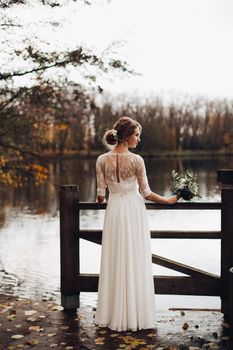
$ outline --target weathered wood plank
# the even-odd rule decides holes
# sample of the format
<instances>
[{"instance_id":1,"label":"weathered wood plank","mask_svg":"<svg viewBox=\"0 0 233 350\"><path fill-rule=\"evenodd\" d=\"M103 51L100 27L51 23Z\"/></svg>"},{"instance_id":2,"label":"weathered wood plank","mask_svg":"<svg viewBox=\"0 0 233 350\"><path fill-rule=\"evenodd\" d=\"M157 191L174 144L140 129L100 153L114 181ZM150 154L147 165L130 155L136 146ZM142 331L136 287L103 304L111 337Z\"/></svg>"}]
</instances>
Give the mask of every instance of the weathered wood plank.
<instances>
[{"instance_id":1,"label":"weathered wood plank","mask_svg":"<svg viewBox=\"0 0 233 350\"><path fill-rule=\"evenodd\" d=\"M79 239L77 239L75 234L79 229L79 216L76 212L75 203L77 203L79 196L79 188L75 185L61 186L60 195L60 257L61 265L60 263L61 293L61 302L64 307L68 309L76 307L79 301L79 297L75 291L73 284L73 280L78 273L79 275Z\"/></svg>"},{"instance_id":2,"label":"weathered wood plank","mask_svg":"<svg viewBox=\"0 0 233 350\"><path fill-rule=\"evenodd\" d=\"M173 205L160 204L156 203L149 202L145 202L146 206L146 208L150 210L154 209L171 210L171 209L176 210L187 210L185 209L202 210L204 209L209 210L217 210L222 209L222 203L220 202L180 202ZM77 202L77 206L79 206L79 209L86 210L90 210L94 209L95 210L106 209L106 207L107 203L99 204L100 203L90 202Z\"/></svg>"},{"instance_id":3,"label":"weathered wood plank","mask_svg":"<svg viewBox=\"0 0 233 350\"><path fill-rule=\"evenodd\" d=\"M170 238L175 239L179 238L184 239L221 239L221 231L190 231L158 230L151 230L151 238ZM102 234L102 230L88 229L83 229L79 231L79 237L89 241L95 242L96 243L101 244Z\"/></svg>"},{"instance_id":4,"label":"weathered wood plank","mask_svg":"<svg viewBox=\"0 0 233 350\"><path fill-rule=\"evenodd\" d=\"M223 208L221 212L221 229L222 233L221 248L221 272L223 293L222 298L222 311L226 320L230 319L229 309L230 311L229 288L229 270L233 265L233 170L227 169L218 170L218 181L220 182L221 190L221 200L223 204Z\"/></svg>"},{"instance_id":5,"label":"weathered wood plank","mask_svg":"<svg viewBox=\"0 0 233 350\"><path fill-rule=\"evenodd\" d=\"M190 266L185 264L174 261L158 255L152 254L152 262L158 265L174 270L178 272L183 273L195 278L209 278L220 279L220 276L213 274L207 272Z\"/></svg>"},{"instance_id":6,"label":"weathered wood plank","mask_svg":"<svg viewBox=\"0 0 233 350\"><path fill-rule=\"evenodd\" d=\"M220 296L222 292L221 291L221 283L219 279L203 278L197 278L178 276L154 276L155 294L167 294L171 295L175 294L182 295L191 295L214 296ZM74 282L77 291L86 292L97 292L98 288L98 282L99 274L81 274L77 276Z\"/></svg>"}]
</instances>

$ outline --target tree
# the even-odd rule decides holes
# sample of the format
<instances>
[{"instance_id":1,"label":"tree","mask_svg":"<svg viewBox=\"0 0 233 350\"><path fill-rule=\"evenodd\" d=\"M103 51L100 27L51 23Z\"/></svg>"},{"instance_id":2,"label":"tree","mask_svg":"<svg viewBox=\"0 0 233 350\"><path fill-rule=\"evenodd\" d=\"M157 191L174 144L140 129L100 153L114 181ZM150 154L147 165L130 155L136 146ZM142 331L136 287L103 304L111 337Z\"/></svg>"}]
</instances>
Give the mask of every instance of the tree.
<instances>
[{"instance_id":1,"label":"tree","mask_svg":"<svg viewBox=\"0 0 233 350\"><path fill-rule=\"evenodd\" d=\"M4 60L0 74L0 114L1 122L0 133L1 137L0 150L0 181L14 185L21 184L23 177L33 169L46 170L40 165L41 153L48 146L63 155L66 142L71 136L71 124L76 126L81 137L86 127L82 113L86 113L88 121L91 103L91 96L94 91L101 93L102 89L96 81L97 75L107 74L111 71L119 71L125 73L133 73L126 63L119 59L108 50L96 53L78 44L71 48L66 47L59 49L51 49L52 43L42 45L37 38L24 38L19 42L6 39L23 27L19 19L12 19L4 10L0 15L3 19L2 24L4 35L2 42L2 53ZM30 0L8 0L0 3L1 9L17 6L30 4ZM38 0L38 4L53 7L60 6L60 1ZM74 82L72 76L66 73L75 68L78 73L78 81ZM33 158L34 167L25 165ZM91 4L91 2L83 1L83 3ZM32 176L37 176L35 170ZM79 139L79 146L82 146Z\"/></svg>"}]
</instances>

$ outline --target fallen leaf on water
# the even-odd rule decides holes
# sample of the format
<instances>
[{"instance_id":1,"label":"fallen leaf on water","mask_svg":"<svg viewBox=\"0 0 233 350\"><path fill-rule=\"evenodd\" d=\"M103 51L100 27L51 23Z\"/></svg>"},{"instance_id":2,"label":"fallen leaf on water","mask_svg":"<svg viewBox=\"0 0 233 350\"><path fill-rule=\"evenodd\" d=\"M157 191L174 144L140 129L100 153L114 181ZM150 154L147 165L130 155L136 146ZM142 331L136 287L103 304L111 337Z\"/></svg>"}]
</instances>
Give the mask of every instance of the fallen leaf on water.
<instances>
[{"instance_id":1,"label":"fallen leaf on water","mask_svg":"<svg viewBox=\"0 0 233 350\"><path fill-rule=\"evenodd\" d=\"M224 328L229 328L230 327L229 323L223 322L222 325Z\"/></svg>"},{"instance_id":2,"label":"fallen leaf on water","mask_svg":"<svg viewBox=\"0 0 233 350\"><path fill-rule=\"evenodd\" d=\"M122 339L122 340L127 343L128 342L133 341L135 338L131 336L125 336L120 338Z\"/></svg>"},{"instance_id":3,"label":"fallen leaf on water","mask_svg":"<svg viewBox=\"0 0 233 350\"><path fill-rule=\"evenodd\" d=\"M75 348L72 346L67 346L66 345L65 350L71 350Z\"/></svg>"},{"instance_id":4,"label":"fallen leaf on water","mask_svg":"<svg viewBox=\"0 0 233 350\"><path fill-rule=\"evenodd\" d=\"M36 339L30 339L24 344L33 346L39 344L39 341Z\"/></svg>"},{"instance_id":5,"label":"fallen leaf on water","mask_svg":"<svg viewBox=\"0 0 233 350\"><path fill-rule=\"evenodd\" d=\"M14 350L15 348L15 346L14 345L10 345L10 347L9 345L7 349L10 350Z\"/></svg>"},{"instance_id":6,"label":"fallen leaf on water","mask_svg":"<svg viewBox=\"0 0 233 350\"><path fill-rule=\"evenodd\" d=\"M63 325L64 326L60 326L59 329L64 330L70 329L69 328L69 326Z\"/></svg>"},{"instance_id":7,"label":"fallen leaf on water","mask_svg":"<svg viewBox=\"0 0 233 350\"><path fill-rule=\"evenodd\" d=\"M44 331L44 328L40 326L30 326L29 329L31 331L35 331L40 332Z\"/></svg>"},{"instance_id":8,"label":"fallen leaf on water","mask_svg":"<svg viewBox=\"0 0 233 350\"><path fill-rule=\"evenodd\" d=\"M189 328L189 324L185 322L182 327L185 331L186 330Z\"/></svg>"},{"instance_id":9,"label":"fallen leaf on water","mask_svg":"<svg viewBox=\"0 0 233 350\"><path fill-rule=\"evenodd\" d=\"M30 316L38 312L34 310L26 310L25 313L26 316Z\"/></svg>"},{"instance_id":10,"label":"fallen leaf on water","mask_svg":"<svg viewBox=\"0 0 233 350\"><path fill-rule=\"evenodd\" d=\"M99 345L103 345L104 343L105 337L99 337L94 340L95 342L95 344Z\"/></svg>"},{"instance_id":11,"label":"fallen leaf on water","mask_svg":"<svg viewBox=\"0 0 233 350\"><path fill-rule=\"evenodd\" d=\"M6 318L10 321L11 321L15 320L16 316L15 314L10 315L12 314L6 316Z\"/></svg>"},{"instance_id":12,"label":"fallen leaf on water","mask_svg":"<svg viewBox=\"0 0 233 350\"><path fill-rule=\"evenodd\" d=\"M53 311L60 311L64 310L64 307L63 307L59 305L55 305L50 309Z\"/></svg>"},{"instance_id":13,"label":"fallen leaf on water","mask_svg":"<svg viewBox=\"0 0 233 350\"><path fill-rule=\"evenodd\" d=\"M48 333L47 337L48 335L48 337L52 337L56 335L56 333Z\"/></svg>"},{"instance_id":14,"label":"fallen leaf on water","mask_svg":"<svg viewBox=\"0 0 233 350\"><path fill-rule=\"evenodd\" d=\"M58 346L59 345L55 343L51 343L49 346L50 348L54 348Z\"/></svg>"},{"instance_id":15,"label":"fallen leaf on water","mask_svg":"<svg viewBox=\"0 0 233 350\"><path fill-rule=\"evenodd\" d=\"M151 333L147 334L148 337L153 338L157 336L155 333Z\"/></svg>"},{"instance_id":16,"label":"fallen leaf on water","mask_svg":"<svg viewBox=\"0 0 233 350\"><path fill-rule=\"evenodd\" d=\"M33 322L37 320L38 319L34 317L30 317L26 319L28 320L27 321Z\"/></svg>"},{"instance_id":17,"label":"fallen leaf on water","mask_svg":"<svg viewBox=\"0 0 233 350\"><path fill-rule=\"evenodd\" d=\"M77 321L81 320L86 319L86 316L82 315L77 315L76 319L74 320Z\"/></svg>"},{"instance_id":18,"label":"fallen leaf on water","mask_svg":"<svg viewBox=\"0 0 233 350\"><path fill-rule=\"evenodd\" d=\"M224 340L229 340L230 337L228 336L222 336L221 339Z\"/></svg>"},{"instance_id":19,"label":"fallen leaf on water","mask_svg":"<svg viewBox=\"0 0 233 350\"><path fill-rule=\"evenodd\" d=\"M23 326L19 324L18 324L14 326L17 328L21 328Z\"/></svg>"},{"instance_id":20,"label":"fallen leaf on water","mask_svg":"<svg viewBox=\"0 0 233 350\"><path fill-rule=\"evenodd\" d=\"M219 348L218 344L214 343L208 343L209 349L214 349L212 350L216 349L220 349Z\"/></svg>"},{"instance_id":21,"label":"fallen leaf on water","mask_svg":"<svg viewBox=\"0 0 233 350\"><path fill-rule=\"evenodd\" d=\"M20 339L24 337L24 335L20 334L15 334L17 335L12 335L11 338L14 339Z\"/></svg>"},{"instance_id":22,"label":"fallen leaf on water","mask_svg":"<svg viewBox=\"0 0 233 350\"><path fill-rule=\"evenodd\" d=\"M118 333L114 333L109 335L111 337L118 337L120 335Z\"/></svg>"},{"instance_id":23,"label":"fallen leaf on water","mask_svg":"<svg viewBox=\"0 0 233 350\"><path fill-rule=\"evenodd\" d=\"M98 331L99 334L106 334L108 332L105 330L101 330L103 331Z\"/></svg>"},{"instance_id":24,"label":"fallen leaf on water","mask_svg":"<svg viewBox=\"0 0 233 350\"><path fill-rule=\"evenodd\" d=\"M4 304L0 303L0 308L8 308L9 306L8 302L7 304Z\"/></svg>"},{"instance_id":25,"label":"fallen leaf on water","mask_svg":"<svg viewBox=\"0 0 233 350\"><path fill-rule=\"evenodd\" d=\"M17 344L16 347L20 349L22 349L26 346L23 344Z\"/></svg>"},{"instance_id":26,"label":"fallen leaf on water","mask_svg":"<svg viewBox=\"0 0 233 350\"><path fill-rule=\"evenodd\" d=\"M144 345L148 343L143 339L136 339L134 340L129 344L135 346L141 345Z\"/></svg>"},{"instance_id":27,"label":"fallen leaf on water","mask_svg":"<svg viewBox=\"0 0 233 350\"><path fill-rule=\"evenodd\" d=\"M11 332L12 329L7 328L6 330L7 332Z\"/></svg>"}]
</instances>

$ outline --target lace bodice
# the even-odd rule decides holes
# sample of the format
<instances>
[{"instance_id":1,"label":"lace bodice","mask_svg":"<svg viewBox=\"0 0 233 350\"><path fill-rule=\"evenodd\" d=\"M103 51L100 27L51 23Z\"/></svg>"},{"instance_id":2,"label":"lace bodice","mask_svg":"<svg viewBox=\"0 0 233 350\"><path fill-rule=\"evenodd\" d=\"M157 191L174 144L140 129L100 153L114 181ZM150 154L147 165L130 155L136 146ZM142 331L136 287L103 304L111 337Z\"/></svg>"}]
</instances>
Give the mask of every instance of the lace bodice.
<instances>
[{"instance_id":1,"label":"lace bodice","mask_svg":"<svg viewBox=\"0 0 233 350\"><path fill-rule=\"evenodd\" d=\"M151 192L147 179L145 166L143 158L139 155L129 152L121 153L117 153L111 151L101 155L97 159L96 163L97 185L97 195L101 196L105 196L106 187L113 183L120 183L125 181L130 180L134 177L138 183L141 194L146 198Z\"/></svg>"}]
</instances>

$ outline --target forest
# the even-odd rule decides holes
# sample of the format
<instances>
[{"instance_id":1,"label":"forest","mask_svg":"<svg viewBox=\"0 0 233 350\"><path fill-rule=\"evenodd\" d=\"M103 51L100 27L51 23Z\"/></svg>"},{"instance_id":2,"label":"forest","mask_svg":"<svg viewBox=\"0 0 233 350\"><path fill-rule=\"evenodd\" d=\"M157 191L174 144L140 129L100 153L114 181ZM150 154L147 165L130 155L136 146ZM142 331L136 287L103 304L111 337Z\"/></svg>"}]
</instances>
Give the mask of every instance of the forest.
<instances>
[{"instance_id":1,"label":"forest","mask_svg":"<svg viewBox=\"0 0 233 350\"><path fill-rule=\"evenodd\" d=\"M15 17L12 11L22 4L29 6L31 1L0 1L0 15L2 35L1 40L2 49L1 54L2 68L0 74L0 183L16 186L21 185L24 178L33 175L38 184L47 179L47 169L43 162L44 158L71 156L71 155L94 156L104 151L102 139L104 133L120 116L127 115L139 121L143 128L141 140L138 150L144 154L152 156L163 153L208 151L231 154L233 150L233 101L226 99L210 99L200 96L196 97L185 96L181 99L168 99L158 96L148 98L110 95L98 82L100 77L116 72L124 77L139 74L117 55L114 45L100 53L78 43L70 47L55 48L53 43L44 43L36 37L29 37L28 33L35 27L30 23L24 23L22 19ZM48 7L53 10L60 6L58 1L38 1L37 6L41 5L46 12ZM59 23L52 20L45 24L59 34ZM75 81L72 75L74 71L78 74ZM82 1L88 7L93 2ZM21 33L20 39L16 39L17 35ZM22 32L25 28L27 33Z\"/></svg>"}]
</instances>

